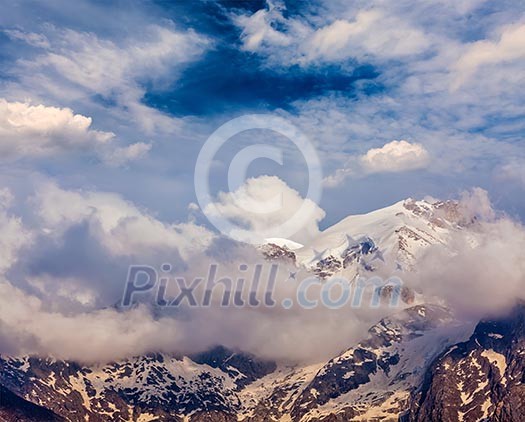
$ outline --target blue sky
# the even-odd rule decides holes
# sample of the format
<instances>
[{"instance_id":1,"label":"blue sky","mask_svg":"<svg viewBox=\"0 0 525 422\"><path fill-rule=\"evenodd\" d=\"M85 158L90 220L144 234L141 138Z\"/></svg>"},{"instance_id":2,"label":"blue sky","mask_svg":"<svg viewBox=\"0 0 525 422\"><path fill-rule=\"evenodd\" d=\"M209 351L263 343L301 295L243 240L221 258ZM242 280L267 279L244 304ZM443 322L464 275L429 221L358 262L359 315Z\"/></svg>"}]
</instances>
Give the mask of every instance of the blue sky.
<instances>
[{"instance_id":1,"label":"blue sky","mask_svg":"<svg viewBox=\"0 0 525 422\"><path fill-rule=\"evenodd\" d=\"M197 154L208 136L224 122L247 113L271 113L285 117L307 133L318 150L327 182L320 205L326 212L324 227L351 213L364 212L410 196L451 198L476 185L488 190L497 207L521 218L525 217L524 190L524 133L525 7L521 1L488 2L477 0L458 2L443 0L431 2L284 2L280 1L76 2L5 2L0 20L0 96L8 103L20 103L67 109L92 120L84 141L78 144L50 141L47 151L19 151L10 144L4 148L3 184L22 199L33 191L36 182L47 178L65 189L87 189L103 192L114 192L157 215L162 221L186 221L189 203L195 202L193 175ZM282 168L262 159L249 168L252 176L275 173L292 187L304 193L304 163L296 150ZM364 164L364 158L371 149L380 154L400 154L406 162L398 168ZM242 135L228 146L232 151L257 139L275 143L275 137L266 132ZM114 134L106 146L93 146L94 131ZM217 171L215 188L223 188L225 175ZM65 128L57 128L52 137L70 136Z\"/></svg>"}]
</instances>

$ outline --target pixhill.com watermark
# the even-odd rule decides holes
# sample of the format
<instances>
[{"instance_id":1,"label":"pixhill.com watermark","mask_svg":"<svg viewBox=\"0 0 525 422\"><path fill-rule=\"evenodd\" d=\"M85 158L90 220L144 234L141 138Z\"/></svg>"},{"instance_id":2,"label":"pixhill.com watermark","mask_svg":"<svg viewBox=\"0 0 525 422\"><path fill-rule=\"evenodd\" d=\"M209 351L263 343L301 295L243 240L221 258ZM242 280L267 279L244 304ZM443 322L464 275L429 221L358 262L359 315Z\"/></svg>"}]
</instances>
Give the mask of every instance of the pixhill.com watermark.
<instances>
[{"instance_id":1,"label":"pixhill.com watermark","mask_svg":"<svg viewBox=\"0 0 525 422\"><path fill-rule=\"evenodd\" d=\"M382 305L397 307L402 305L403 282L398 276L386 279L376 276L370 278L360 277L350 280L338 275L324 280L309 274L303 278L298 277L296 273L289 273L288 279L280 280L281 271L278 264L272 264L267 268L261 264L252 265L240 264L238 273L235 277L220 275L219 264L211 264L206 273L201 276L188 278L169 274L171 264L163 264L159 270L149 265L130 265L122 297L121 306L126 308L146 299L161 308L196 307L208 307L212 306L246 308L266 307L271 308L279 306L285 309L290 309L295 306L305 309L324 307L330 309L338 309L348 306L355 308L364 307L376 308Z\"/></svg>"}]
</instances>

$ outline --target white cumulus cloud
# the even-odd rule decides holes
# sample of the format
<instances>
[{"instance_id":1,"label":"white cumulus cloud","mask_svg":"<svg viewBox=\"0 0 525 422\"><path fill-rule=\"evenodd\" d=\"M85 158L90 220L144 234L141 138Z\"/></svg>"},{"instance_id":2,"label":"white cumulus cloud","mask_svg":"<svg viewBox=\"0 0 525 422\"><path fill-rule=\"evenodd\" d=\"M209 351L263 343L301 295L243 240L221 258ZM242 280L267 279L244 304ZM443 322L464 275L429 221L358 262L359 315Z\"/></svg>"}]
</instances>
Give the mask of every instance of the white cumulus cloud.
<instances>
[{"instance_id":1,"label":"white cumulus cloud","mask_svg":"<svg viewBox=\"0 0 525 422\"><path fill-rule=\"evenodd\" d=\"M328 188L334 188L341 185L348 177L357 177L368 174L402 172L424 168L429 162L429 154L422 144L416 143L411 143L405 140L394 140L378 148L369 149L365 154L358 156L352 156L347 159L345 165L324 178L323 185Z\"/></svg>"},{"instance_id":2,"label":"white cumulus cloud","mask_svg":"<svg viewBox=\"0 0 525 422\"><path fill-rule=\"evenodd\" d=\"M42 104L34 105L27 102L10 102L5 99L0 98L0 155L5 159L47 157L74 151L91 151L97 154L103 161L115 164L121 164L142 157L150 148L149 144L137 143L124 147L113 146L116 137L114 133L92 129L92 118L80 114L76 114L69 108L63 108L48 106Z\"/></svg>"},{"instance_id":3,"label":"white cumulus cloud","mask_svg":"<svg viewBox=\"0 0 525 422\"><path fill-rule=\"evenodd\" d=\"M304 199L297 191L290 187L282 180L275 176L260 176L256 178L249 178L243 185L233 192L221 192L216 203L208 209L203 210L211 213L216 217L233 221L237 226L252 231L254 236L258 236L259 240L267 238L283 237L281 225L291 221L298 223L298 231L291 233L291 239L302 243L319 232L318 222L324 218L325 212L319 206L309 199ZM299 211L304 205L307 210L304 214ZM226 233L233 236L235 233Z\"/></svg>"},{"instance_id":4,"label":"white cumulus cloud","mask_svg":"<svg viewBox=\"0 0 525 422\"><path fill-rule=\"evenodd\" d=\"M364 169L369 173L386 172L398 172L418 169L423 167L428 163L429 155L427 151L421 144L408 142L404 140L394 140L379 148L374 148L367 151L364 155L360 157L360 162Z\"/></svg>"},{"instance_id":5,"label":"white cumulus cloud","mask_svg":"<svg viewBox=\"0 0 525 422\"><path fill-rule=\"evenodd\" d=\"M18 102L9 102L4 99L0 99L0 149L4 155L46 155L69 149L81 148L109 142L115 135L110 132L104 132L91 129L92 119L83 115L75 114L70 108L61 108Z\"/></svg>"}]
</instances>

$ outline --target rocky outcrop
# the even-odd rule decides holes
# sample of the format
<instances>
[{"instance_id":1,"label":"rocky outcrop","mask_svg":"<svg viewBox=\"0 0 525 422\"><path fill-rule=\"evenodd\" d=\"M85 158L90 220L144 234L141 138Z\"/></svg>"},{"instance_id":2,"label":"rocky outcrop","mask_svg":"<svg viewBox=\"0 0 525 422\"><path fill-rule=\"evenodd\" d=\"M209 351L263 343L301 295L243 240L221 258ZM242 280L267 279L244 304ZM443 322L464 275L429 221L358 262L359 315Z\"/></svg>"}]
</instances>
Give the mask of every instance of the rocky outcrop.
<instances>
[{"instance_id":1,"label":"rocky outcrop","mask_svg":"<svg viewBox=\"0 0 525 422\"><path fill-rule=\"evenodd\" d=\"M0 381L19 395L43 406L72 421L142 420L171 421L181 420L181 415L191 415L196 420L220 420L218 415L226 421L241 410L241 403L236 392L254 380L263 376L275 369L275 363L257 360L252 356L219 347L192 357L180 357L161 354L153 354L102 365L84 366L71 362L33 357L0 359Z\"/></svg>"},{"instance_id":2,"label":"rocky outcrop","mask_svg":"<svg viewBox=\"0 0 525 422\"><path fill-rule=\"evenodd\" d=\"M272 243L268 243L260 246L259 249L264 257L268 260L273 261L281 261L286 262L292 264L296 264L296 257L295 253L285 246L280 246L276 244Z\"/></svg>"},{"instance_id":3,"label":"rocky outcrop","mask_svg":"<svg viewBox=\"0 0 525 422\"><path fill-rule=\"evenodd\" d=\"M409 412L403 417L407 421L477 421L481 420L492 421L525 421L525 323L525 307L521 304L506 318L480 322L468 341L454 345L443 352L428 369L423 385L413 397Z\"/></svg>"},{"instance_id":4,"label":"rocky outcrop","mask_svg":"<svg viewBox=\"0 0 525 422\"><path fill-rule=\"evenodd\" d=\"M37 405L18 396L5 387L0 384L0 420L4 422L65 422L65 419L45 408Z\"/></svg>"},{"instance_id":5,"label":"rocky outcrop","mask_svg":"<svg viewBox=\"0 0 525 422\"><path fill-rule=\"evenodd\" d=\"M422 379L421 365L430 360L441 351L440 346L447 339L446 335L436 342L436 330L444 329L453 319L447 310L438 306L421 305L409 308L391 317L385 318L369 330L369 337L354 347L347 350L324 365L294 403L291 414L293 420L300 420L304 415L317 413L326 417L344 414L359 416L372 407L382 408L387 414L389 409L395 414L400 412L405 404L404 400L391 400L395 392L408 391ZM436 348L426 348L423 359L415 359L414 354L422 351L417 344L424 338Z\"/></svg>"}]
</instances>

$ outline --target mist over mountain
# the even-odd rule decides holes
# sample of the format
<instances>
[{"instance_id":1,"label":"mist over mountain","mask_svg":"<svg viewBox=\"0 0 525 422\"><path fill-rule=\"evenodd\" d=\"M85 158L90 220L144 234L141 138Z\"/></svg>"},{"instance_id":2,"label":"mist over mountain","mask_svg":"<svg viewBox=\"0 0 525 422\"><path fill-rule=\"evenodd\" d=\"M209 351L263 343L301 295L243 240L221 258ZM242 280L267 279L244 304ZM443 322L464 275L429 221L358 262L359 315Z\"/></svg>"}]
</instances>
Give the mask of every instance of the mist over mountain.
<instances>
[{"instance_id":1,"label":"mist over mountain","mask_svg":"<svg viewBox=\"0 0 525 422\"><path fill-rule=\"evenodd\" d=\"M520 309L506 317L524 299L520 284L525 274L519 260L525 236L524 227L492 208L485 192L477 189L456 201L406 199L386 208L362 215L350 216L331 227L319 232L306 244L282 238L271 238L264 244L253 246L228 242L228 254L222 257L216 248L224 248L224 243L214 235L201 250L193 250L178 275L192 281L207 264L218 261L220 274L234 279L246 274L238 264L260 265L263 275L277 267L273 307L221 306L226 289L213 290L210 306L191 307L189 302L172 309L155 303L155 293L145 292L131 308L113 307L87 309L85 305L69 308L69 313L53 311L53 303L34 296L32 308L27 308L27 294L5 279L2 312L2 366L0 382L10 393L35 403L68 420L174 420L181 418L222 420L313 419L323 420L338 415L345 419L396 418L436 418L445 412L429 390L437 359L480 330L477 321L489 317L503 328L487 334L493 340L476 344L487 371L496 359L500 374L486 391L493 397L495 385L504 385L504 372L513 370L520 348L503 340L508 336L517 339L512 323L519 324ZM357 290L360 279L380 280L365 290L359 307L351 302L331 307L342 294L337 287L330 290L331 300L306 309L300 301L286 308L284 300L295 300L299 283L309 277L318 281L309 287L308 298L321 302L323 288L337 278ZM496 398L473 399L459 387L457 412L462 412L465 421L497 414ZM88 234L95 241L105 241L100 229ZM238 290L239 297L249 298L251 286ZM195 298L204 296L204 288L195 290ZM469 400L480 405L478 410L468 406ZM412 407L424 400L425 410ZM507 384L509 397L518 393ZM108 222L95 220L99 228Z\"/></svg>"}]
</instances>

